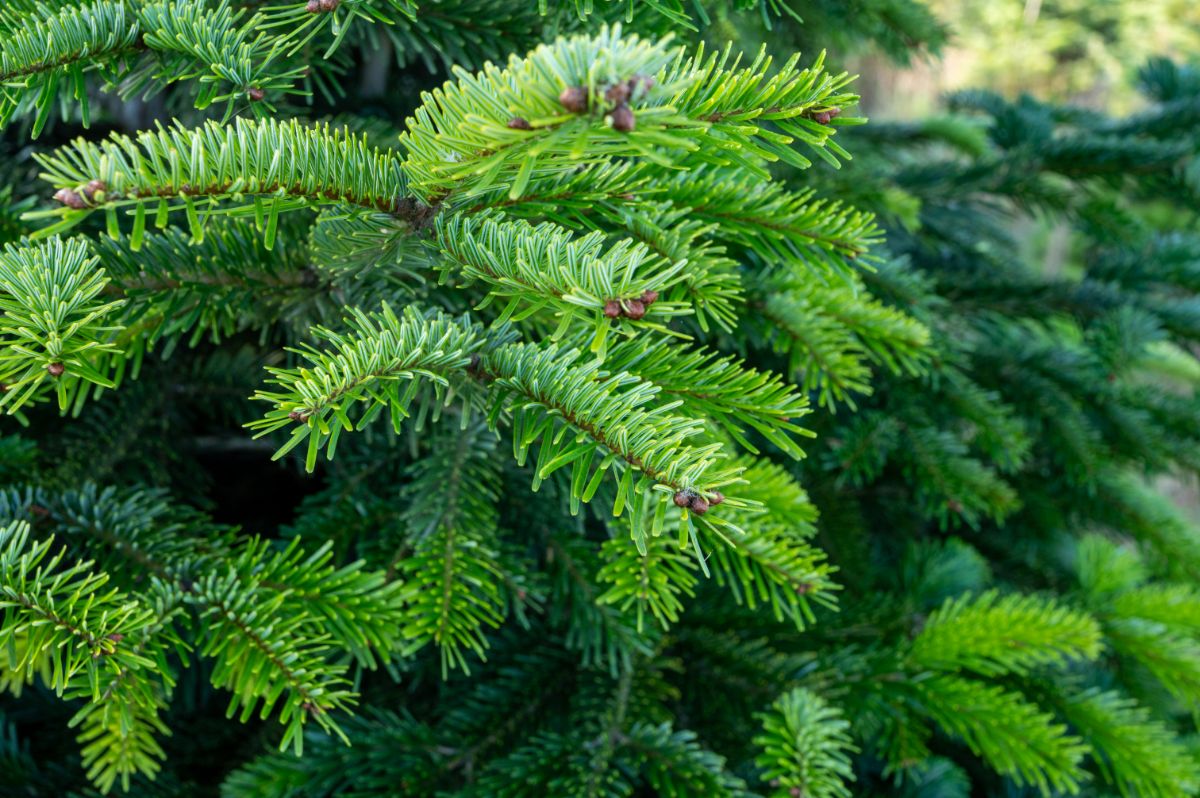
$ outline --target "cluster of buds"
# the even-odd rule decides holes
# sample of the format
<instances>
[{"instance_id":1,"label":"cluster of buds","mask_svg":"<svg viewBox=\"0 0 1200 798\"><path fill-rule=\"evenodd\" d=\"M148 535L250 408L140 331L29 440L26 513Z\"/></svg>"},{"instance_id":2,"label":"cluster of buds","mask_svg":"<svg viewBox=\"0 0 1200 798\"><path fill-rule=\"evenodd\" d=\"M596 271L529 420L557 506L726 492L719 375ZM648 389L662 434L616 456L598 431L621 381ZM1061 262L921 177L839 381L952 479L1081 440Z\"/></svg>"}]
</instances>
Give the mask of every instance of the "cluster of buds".
<instances>
[{"instance_id":1,"label":"cluster of buds","mask_svg":"<svg viewBox=\"0 0 1200 798\"><path fill-rule=\"evenodd\" d=\"M643 94L653 87L655 81L652 77L637 75L625 81L619 82L609 87L605 93L605 100L613 105L609 115L613 129L622 132L630 132L636 128L636 119L628 104L629 100L636 94Z\"/></svg>"},{"instance_id":2,"label":"cluster of buds","mask_svg":"<svg viewBox=\"0 0 1200 798\"><path fill-rule=\"evenodd\" d=\"M303 409L295 409L290 411L288 415L289 419L299 422L306 422L312 414L308 411Z\"/></svg>"},{"instance_id":3,"label":"cluster of buds","mask_svg":"<svg viewBox=\"0 0 1200 798\"><path fill-rule=\"evenodd\" d=\"M710 507L719 505L725 501L724 495L719 491L710 491L707 498L689 489L685 489L675 493L673 497L674 504L678 507L688 509L696 515L704 515Z\"/></svg>"},{"instance_id":4,"label":"cluster of buds","mask_svg":"<svg viewBox=\"0 0 1200 798\"><path fill-rule=\"evenodd\" d=\"M81 192L66 188L62 188L55 193L54 199L70 208L78 210L86 208L94 203L103 201L107 187L103 181L94 178L84 186Z\"/></svg>"},{"instance_id":5,"label":"cluster of buds","mask_svg":"<svg viewBox=\"0 0 1200 798\"><path fill-rule=\"evenodd\" d=\"M609 108L608 116L613 129L622 132L632 132L636 126L636 118L628 103L636 95L645 93L656 84L653 77L639 75L613 84L604 91L604 99ZM565 88L559 96L559 102L569 112L580 114L589 110L589 95L586 88L577 86ZM517 127L514 123L525 120L515 119L509 122L509 127ZM522 126L516 129L529 129Z\"/></svg>"},{"instance_id":6,"label":"cluster of buds","mask_svg":"<svg viewBox=\"0 0 1200 798\"><path fill-rule=\"evenodd\" d=\"M812 114L812 119L820 124L825 125L829 123L834 118L840 115L842 109L838 107L832 107L823 111Z\"/></svg>"},{"instance_id":7,"label":"cluster of buds","mask_svg":"<svg viewBox=\"0 0 1200 798\"><path fill-rule=\"evenodd\" d=\"M623 301L614 299L607 301L604 307L604 316L610 319L615 319L623 316L633 320L640 320L645 316L647 308L659 299L658 291L647 290L637 299Z\"/></svg>"},{"instance_id":8,"label":"cluster of buds","mask_svg":"<svg viewBox=\"0 0 1200 798\"><path fill-rule=\"evenodd\" d=\"M340 3L340 0L308 0L305 8L307 12L311 14L324 13L329 13L336 9Z\"/></svg>"}]
</instances>

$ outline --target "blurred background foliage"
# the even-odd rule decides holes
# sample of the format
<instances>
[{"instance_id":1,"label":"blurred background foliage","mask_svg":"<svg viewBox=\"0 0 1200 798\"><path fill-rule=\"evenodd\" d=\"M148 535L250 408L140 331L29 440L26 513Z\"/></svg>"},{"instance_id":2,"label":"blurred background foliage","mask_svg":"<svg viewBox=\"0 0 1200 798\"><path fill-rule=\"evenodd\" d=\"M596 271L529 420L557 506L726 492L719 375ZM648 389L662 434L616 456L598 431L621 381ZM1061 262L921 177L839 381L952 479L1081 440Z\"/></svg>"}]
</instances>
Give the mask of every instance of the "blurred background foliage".
<instances>
[{"instance_id":1,"label":"blurred background foliage","mask_svg":"<svg viewBox=\"0 0 1200 798\"><path fill-rule=\"evenodd\" d=\"M970 87L986 87L1012 99L1027 92L1044 100L1077 104L1126 114L1144 104L1131 79L1136 68L1153 56L1189 61L1200 55L1200 3L1190 0L933 0L927 5L949 32L938 58L918 58L898 67L882 56L861 56L857 65L864 78L864 103L876 116L909 119L923 116L937 109L942 94Z\"/></svg>"}]
</instances>

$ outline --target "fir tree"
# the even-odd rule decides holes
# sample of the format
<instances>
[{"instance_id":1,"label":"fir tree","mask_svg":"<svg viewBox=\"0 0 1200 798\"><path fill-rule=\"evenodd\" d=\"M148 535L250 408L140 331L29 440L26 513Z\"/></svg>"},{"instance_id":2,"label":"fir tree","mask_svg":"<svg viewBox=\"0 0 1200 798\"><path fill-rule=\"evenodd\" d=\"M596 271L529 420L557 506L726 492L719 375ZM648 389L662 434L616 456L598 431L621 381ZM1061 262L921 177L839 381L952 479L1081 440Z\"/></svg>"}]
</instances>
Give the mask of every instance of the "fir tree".
<instances>
[{"instance_id":1,"label":"fir tree","mask_svg":"<svg viewBox=\"0 0 1200 798\"><path fill-rule=\"evenodd\" d=\"M739 0L725 3L324 0L236 10L229 2L11 4L0 15L0 123L6 128L0 271L0 632L4 688L0 778L12 794L292 796L760 795L1189 794L1200 788L1185 712L1200 695L1200 602L1196 532L1154 481L1196 464L1192 271L1199 260L1195 73L1162 61L1142 73L1154 105L1128 120L977 94L957 98L958 115L911 127L857 126L852 80L819 51L785 57L835 24L838 4ZM941 26L912 0L872 0L830 42L842 46L865 36L902 58L942 40ZM1011 217L1026 212L1073 231L1072 274L1046 276L1013 241Z\"/></svg>"}]
</instances>

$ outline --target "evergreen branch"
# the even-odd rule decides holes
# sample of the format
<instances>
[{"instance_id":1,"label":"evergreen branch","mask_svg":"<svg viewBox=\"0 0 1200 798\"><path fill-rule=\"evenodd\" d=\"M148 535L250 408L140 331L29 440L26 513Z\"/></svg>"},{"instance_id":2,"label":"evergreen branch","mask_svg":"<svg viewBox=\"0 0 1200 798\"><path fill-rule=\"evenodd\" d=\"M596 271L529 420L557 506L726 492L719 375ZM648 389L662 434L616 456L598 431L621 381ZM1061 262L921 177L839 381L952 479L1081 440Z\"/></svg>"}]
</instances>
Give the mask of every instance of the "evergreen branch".
<instances>
[{"instance_id":1,"label":"evergreen branch","mask_svg":"<svg viewBox=\"0 0 1200 798\"><path fill-rule=\"evenodd\" d=\"M167 57L154 73L153 78L167 83L194 78L202 85L195 100L196 107L202 109L215 102L225 101L231 105L234 101L246 98L257 115L272 108L266 97L267 92L299 93L292 85L305 73L299 66L282 71L278 64L284 55L285 43L269 37L260 30L261 18L254 17L240 24L245 10L234 11L230 0L220 0L215 7L182 0L160 0L137 7L138 20L144 32L142 40L145 46ZM183 58L170 58L174 54Z\"/></svg>"},{"instance_id":2,"label":"evergreen branch","mask_svg":"<svg viewBox=\"0 0 1200 798\"><path fill-rule=\"evenodd\" d=\"M469 398L486 382L489 426L496 427L504 410L511 412L515 457L522 466L532 446L539 443L534 488L556 470L571 465L572 503L592 498L604 473L612 469L621 482L613 513L618 516L628 503L635 541L644 546L643 514L648 488L656 485L657 503L662 506L672 494L699 495L737 481L736 470L718 467L722 457L720 444L693 446L687 440L701 433L700 422L671 414L674 404L656 405L657 387L626 374L598 379L601 363L584 361L579 351L510 343L484 351L485 340L478 330L440 315L426 320L410 306L401 319L386 308L372 317L356 310L348 335L319 328L314 333L334 346L332 352L310 348L300 351L311 365L302 369L270 369L280 391L259 391L255 397L277 406L266 417L249 425L262 435L300 421L277 457L308 440L307 464L311 470L324 443L331 454L341 432L363 427L387 407L397 431L423 378L435 383L442 401L448 402L459 389ZM349 409L361 401L367 405L356 425L349 417ZM653 514L652 529L657 535L665 518L665 506ZM705 518L705 524L723 526L721 519ZM593 472L597 452L602 458ZM633 471L642 475L634 484Z\"/></svg>"},{"instance_id":3,"label":"evergreen branch","mask_svg":"<svg viewBox=\"0 0 1200 798\"><path fill-rule=\"evenodd\" d=\"M286 592L253 590L243 583L234 568L224 573L208 573L192 585L192 600L201 606L200 621L203 632L200 653L215 660L211 678L213 685L231 691L228 716L239 714L243 723L257 713L264 718L279 706L279 720L285 727L279 749L293 748L297 755L303 752L303 726L311 718L326 731L341 733L330 712L348 709L356 700L344 675L347 667L328 662L332 650L325 636L315 636L307 629L308 619L304 614L281 612L287 597Z\"/></svg>"},{"instance_id":4,"label":"evergreen branch","mask_svg":"<svg viewBox=\"0 0 1200 798\"><path fill-rule=\"evenodd\" d=\"M1128 590L1113 598L1109 610L1114 617L1130 619L1138 618L1161 624L1180 633L1200 634L1200 590L1188 584L1152 584Z\"/></svg>"},{"instance_id":5,"label":"evergreen branch","mask_svg":"<svg viewBox=\"0 0 1200 798\"><path fill-rule=\"evenodd\" d=\"M660 215L674 216L668 228L689 223L705 236L753 253L768 264L793 263L821 276L835 271L845 277L850 274L849 262L861 257L882 240L873 216L838 202L819 198L813 190L794 191L734 169L701 166L681 173L654 162L602 162L587 168L531 182L522 197L511 199L504 186L491 187L460 206L473 213L490 208L525 218L545 217L579 229L589 227L597 215L623 226L631 226Z\"/></svg>"},{"instance_id":6,"label":"evergreen branch","mask_svg":"<svg viewBox=\"0 0 1200 798\"><path fill-rule=\"evenodd\" d=\"M10 244L0 254L0 374L0 406L7 406L9 414L34 398L47 381L54 387L62 410L86 394L88 383L100 386L112 386L111 380L96 368L97 358L117 349L107 339L114 328L105 323L120 303L102 301L107 279L83 240L63 240L55 237L43 243L20 248Z\"/></svg>"},{"instance_id":7,"label":"evergreen branch","mask_svg":"<svg viewBox=\"0 0 1200 798\"><path fill-rule=\"evenodd\" d=\"M345 794L350 790L393 793L407 785L413 790L429 787L441 772L441 763L445 756L440 741L429 727L406 714L369 708L360 715L347 720L344 729L352 745L348 746L322 732L309 730L303 758L287 752L274 752L260 756L239 767L221 784L224 798L323 798Z\"/></svg>"},{"instance_id":8,"label":"evergreen branch","mask_svg":"<svg viewBox=\"0 0 1200 798\"><path fill-rule=\"evenodd\" d=\"M739 480L740 469L720 465L725 456L719 443L694 446L688 441L702 432L700 422L672 414L676 403L654 404L659 390L654 385L624 374L597 381L601 363L584 360L578 351L512 343L482 357L481 371L494 379L493 417L506 396L511 395L514 451L521 465L531 447L540 440L534 488L557 469L570 465L573 506L593 495L604 472L620 460L627 468L619 472L620 484L612 512L619 517L627 505L630 513L631 534L640 552L645 553L645 509L654 508L649 532L657 537L666 520L666 503L673 498L678 505L696 509L694 497L715 496L715 490ZM694 516L704 525L731 528L724 519L705 516L708 500ZM742 500L720 497L734 507L746 506ZM594 472L591 467L598 453L601 459ZM653 487L657 496L650 498L646 489ZM635 484L634 471L642 472Z\"/></svg>"},{"instance_id":9,"label":"evergreen branch","mask_svg":"<svg viewBox=\"0 0 1200 798\"><path fill-rule=\"evenodd\" d=\"M274 551L267 541L253 541L242 549L232 566L245 590L258 588L282 594L279 614L303 618L312 629L306 631L308 637L320 639L327 637L341 650L351 655L360 666L374 669L379 658L386 664L400 647L400 627L406 620L401 584L387 581L384 572L364 570L362 560L338 567L333 561L332 543L327 541L310 553L306 553L295 538L285 549Z\"/></svg>"},{"instance_id":10,"label":"evergreen branch","mask_svg":"<svg viewBox=\"0 0 1200 798\"><path fill-rule=\"evenodd\" d=\"M621 738L620 760L623 766L639 771L647 787L664 798L687 798L698 794L715 798L739 798L749 795L742 780L727 770L725 759L700 745L694 732L673 729L669 723L656 724L636 723Z\"/></svg>"},{"instance_id":11,"label":"evergreen branch","mask_svg":"<svg viewBox=\"0 0 1200 798\"><path fill-rule=\"evenodd\" d=\"M913 641L910 655L920 667L951 671L967 669L988 677L1008 673L1026 674L1033 667L1064 664L1069 659L1095 659L1101 651L1102 637L1099 623L1089 615L1038 597L1018 594L1002 596L993 590L975 597L967 595L947 601L927 619L921 631Z\"/></svg>"},{"instance_id":12,"label":"evergreen branch","mask_svg":"<svg viewBox=\"0 0 1200 798\"><path fill-rule=\"evenodd\" d=\"M1104 625L1105 636L1114 650L1138 663L1171 694L1189 705L1196 705L1200 700L1200 641L1192 636L1174 632L1164 625L1140 619L1108 619Z\"/></svg>"},{"instance_id":13,"label":"evergreen branch","mask_svg":"<svg viewBox=\"0 0 1200 798\"><path fill-rule=\"evenodd\" d=\"M136 245L132 237L101 238L92 245L110 282L105 291L124 298L120 320L125 331L117 336L127 360L163 341L168 354L180 338L194 346L204 336L216 343L246 329L264 329L281 319L325 312L332 285L310 266L300 227L283 223L284 238L268 251L252 222L230 218L218 223L210 222L203 241L195 242L187 232L171 226L157 234L148 233Z\"/></svg>"},{"instance_id":14,"label":"evergreen branch","mask_svg":"<svg viewBox=\"0 0 1200 798\"><path fill-rule=\"evenodd\" d=\"M1200 765L1169 728L1160 722L1152 720L1150 711L1118 693L1093 690L1063 697L1058 703L1066 719L1095 749L1093 755L1105 780L1119 789L1122 795L1135 795L1147 798L1160 798L1193 792L1200 786Z\"/></svg>"},{"instance_id":15,"label":"evergreen branch","mask_svg":"<svg viewBox=\"0 0 1200 798\"><path fill-rule=\"evenodd\" d=\"M326 352L307 345L300 353L310 365L302 369L268 369L280 391L258 391L254 398L277 405L265 418L247 425L261 436L296 422L301 422L276 458L308 439L307 468L313 469L319 447L328 441L330 455L342 430L353 430L348 413L359 401L367 405L356 426L361 429L385 407L389 408L397 432L422 378L441 386L449 386L447 374L464 373L486 341L478 328L441 314L427 318L409 306L400 318L385 305L381 313L370 315L355 309L348 335L319 327L312 331L313 336L332 345Z\"/></svg>"},{"instance_id":16,"label":"evergreen branch","mask_svg":"<svg viewBox=\"0 0 1200 798\"><path fill-rule=\"evenodd\" d=\"M88 117L84 70L95 67L88 63L119 59L141 49L138 24L129 6L124 3L101 0L88 5L67 8L51 16L30 15L6 34L0 46L0 82L4 87L0 95L0 128L6 127L28 97L35 96L37 115L32 135L36 138L46 121L58 93L58 84L65 76L73 99L81 101L85 123Z\"/></svg>"},{"instance_id":17,"label":"evergreen branch","mask_svg":"<svg viewBox=\"0 0 1200 798\"><path fill-rule=\"evenodd\" d=\"M564 535L550 539L546 555L546 564L550 572L551 592L547 602L553 622L558 622L560 617L565 618L566 631L565 646L579 652L585 667L605 667L613 677L623 669L631 667L634 655L649 656L652 652L648 636L637 632L636 621L609 604L601 604L596 600L600 592L596 577L602 564L594 545L573 535Z\"/></svg>"},{"instance_id":18,"label":"evergreen branch","mask_svg":"<svg viewBox=\"0 0 1200 798\"><path fill-rule=\"evenodd\" d=\"M841 710L828 704L820 697L805 689L797 688L779 697L767 712L760 714L763 730L752 742L763 750L754 761L762 771L761 779L775 786L775 795L781 796L797 794L814 798L848 798L852 794L845 783L856 779L848 755L857 751L848 733L851 724L843 718Z\"/></svg>"},{"instance_id":19,"label":"evergreen branch","mask_svg":"<svg viewBox=\"0 0 1200 798\"><path fill-rule=\"evenodd\" d=\"M597 604L614 605L624 614L632 606L636 608L637 628L639 633L643 632L645 615L650 614L665 631L678 620L683 607L681 596L693 596L696 579L692 572L695 567L694 560L665 536L648 541L644 555L619 540L609 540L602 548L602 555L606 562L596 575L596 582L607 585L605 592L596 598Z\"/></svg>"},{"instance_id":20,"label":"evergreen branch","mask_svg":"<svg viewBox=\"0 0 1200 798\"><path fill-rule=\"evenodd\" d=\"M229 0L222 0L214 6L179 0L162 0L134 4L99 0L82 6L66 6L49 15L40 7L20 17L0 47L0 80L6 87L0 98L0 127L6 126L18 111L29 108L35 113L32 135L37 138L58 98L78 102L85 127L90 119L85 73L99 71L109 85L121 84L127 94L142 88L149 92L181 80L196 79L201 87L194 104L204 109L214 102L248 98L253 106L270 106L262 101L267 91L295 92L292 86L302 73L298 68L279 72L275 63L282 54L281 44L261 35L251 38L256 20L238 25L243 12L234 12ZM141 57L152 53L154 60Z\"/></svg>"},{"instance_id":21,"label":"evergreen branch","mask_svg":"<svg viewBox=\"0 0 1200 798\"><path fill-rule=\"evenodd\" d=\"M882 241L882 235L872 215L855 209L837 201L818 198L814 190L792 191L776 183L767 183L733 170L705 169L650 184L649 191L661 190L675 207L687 208L689 217L710 224L715 236L756 254L767 263L795 263L819 273L830 271L848 273L847 261L867 255L868 250Z\"/></svg>"},{"instance_id":22,"label":"evergreen branch","mask_svg":"<svg viewBox=\"0 0 1200 798\"><path fill-rule=\"evenodd\" d=\"M172 733L159 715L167 707L166 698L175 684L169 655L180 642L169 627L181 610L181 594L157 581L152 588L155 622L141 632L140 639L125 641L142 658L153 663L153 673L161 679L150 678L129 667L101 672L98 684L78 684L68 697L86 701L69 723L81 729L77 737L88 777L102 792L107 793L119 778L124 791L129 791L132 777L139 774L153 779L167 756L157 738Z\"/></svg>"},{"instance_id":23,"label":"evergreen branch","mask_svg":"<svg viewBox=\"0 0 1200 798\"><path fill-rule=\"evenodd\" d=\"M811 412L806 398L776 375L747 367L743 361L708 350L684 350L664 338L648 340L637 338L618 342L608 350L605 365L615 373L628 372L657 386L663 395L679 402L689 416L711 418L744 449L756 454L760 451L746 436L743 424L752 428L793 458L801 459L804 455L794 437L813 435L793 422Z\"/></svg>"},{"instance_id":24,"label":"evergreen branch","mask_svg":"<svg viewBox=\"0 0 1200 798\"><path fill-rule=\"evenodd\" d=\"M1065 726L1055 723L1052 716L1041 711L1018 694L1005 691L1001 688L953 675L941 674L912 683L916 695L925 712L947 733L962 740L997 772L1010 778L1019 785L1030 784L1047 798L1056 791L1075 792L1086 776L1079 763L1088 749L1078 738L1068 734Z\"/></svg>"},{"instance_id":25,"label":"evergreen branch","mask_svg":"<svg viewBox=\"0 0 1200 798\"><path fill-rule=\"evenodd\" d=\"M593 36L577 36L537 48L526 59L512 57L505 69L489 65L474 77L460 70L458 83L448 83L426 97L402 138L413 189L427 201L444 200L450 193L478 192L497 184L508 185L510 198L522 197L529 182L559 175L580 166L623 156L640 156L672 163L659 149L690 151L692 157L720 164L735 163L765 175L757 160L783 160L803 168L810 163L790 147L797 139L832 162L846 153L831 140L832 128L804 117L851 104L856 97L841 92L849 77L825 75L820 58L811 69L798 70L795 57L768 79L769 60L762 54L749 67L738 70L729 52L687 59L681 48L646 42L613 26Z\"/></svg>"},{"instance_id":26,"label":"evergreen branch","mask_svg":"<svg viewBox=\"0 0 1200 798\"><path fill-rule=\"evenodd\" d=\"M337 204L404 216L411 221L426 218L427 209L420 209L407 196L406 181L397 155L368 147L366 139L325 125L305 126L294 120L283 122L273 119L254 121L239 118L227 126L212 121L196 129L181 125L138 133L135 139L118 133L98 144L80 139L54 153L35 155L43 169L42 178L58 188L66 206L39 215L60 215L61 221L49 230L77 223L99 207L110 208L110 228L116 226L115 208L134 206L133 238L136 242L145 223L146 206L155 203L158 222L164 225L170 199L186 211L194 239L203 239L203 227L196 204L200 201L207 217L223 201L243 213L253 212L258 226L265 225L264 246L272 247L279 213L302 207Z\"/></svg>"},{"instance_id":27,"label":"evergreen branch","mask_svg":"<svg viewBox=\"0 0 1200 798\"><path fill-rule=\"evenodd\" d=\"M490 217L457 216L437 226L438 243L449 261L443 272L444 282L452 269L459 270L467 280L482 280L490 289L484 305L497 301L504 303L500 318L523 317L545 307L558 315L561 331L576 317L595 329L594 347L601 351L609 328L618 323L663 330L672 317L688 312L687 306L658 296L679 279L684 263L667 263L652 256L646 248L625 239L604 250L604 236L597 232L578 239L552 224L531 225L524 221Z\"/></svg>"},{"instance_id":28,"label":"evergreen branch","mask_svg":"<svg viewBox=\"0 0 1200 798\"><path fill-rule=\"evenodd\" d=\"M47 685L62 696L78 674L85 674L93 686L103 670L118 672L127 668L139 669L152 665L128 646L120 644L126 639L134 639L153 622L153 611L114 589L106 589L108 575L89 571L92 564L84 560L65 566L66 551L51 555L52 541L31 542L29 524L23 521L10 521L0 532L0 607L5 612L0 620L0 644L8 646L21 639L18 658L7 663L10 670L31 672L41 668L51 676ZM42 656L50 660L42 665Z\"/></svg>"},{"instance_id":29,"label":"evergreen branch","mask_svg":"<svg viewBox=\"0 0 1200 798\"><path fill-rule=\"evenodd\" d=\"M470 650L486 661L486 629L499 627L507 610L502 593L502 577L494 542L498 522L499 476L495 460L495 438L478 422L464 430L448 430L434 439L429 456L415 462L408 470L410 481L404 488L404 522L409 532L404 546L413 550L398 562L405 581L406 616L403 627L409 654L432 641L439 647L444 679L451 667L471 673L463 650Z\"/></svg>"},{"instance_id":30,"label":"evergreen branch","mask_svg":"<svg viewBox=\"0 0 1200 798\"><path fill-rule=\"evenodd\" d=\"M871 394L869 362L879 363L893 373L917 374L924 371L930 334L924 325L908 315L863 296L863 287L856 281L824 284L808 275L787 274L765 280L755 291L751 304L768 324L759 323L760 333L776 352L788 356L789 371L798 377L806 391L819 391L821 404L832 409L836 402L845 402L852 410L856 406L854 394Z\"/></svg>"}]
</instances>

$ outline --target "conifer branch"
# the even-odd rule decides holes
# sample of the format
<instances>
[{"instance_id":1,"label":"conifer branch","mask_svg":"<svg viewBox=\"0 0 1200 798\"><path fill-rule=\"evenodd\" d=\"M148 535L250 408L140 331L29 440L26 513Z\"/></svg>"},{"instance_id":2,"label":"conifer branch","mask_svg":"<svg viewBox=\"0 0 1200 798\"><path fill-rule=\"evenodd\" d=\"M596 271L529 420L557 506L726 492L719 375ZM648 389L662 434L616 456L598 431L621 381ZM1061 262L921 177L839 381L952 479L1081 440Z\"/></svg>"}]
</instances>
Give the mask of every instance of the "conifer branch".
<instances>
[{"instance_id":1,"label":"conifer branch","mask_svg":"<svg viewBox=\"0 0 1200 798\"><path fill-rule=\"evenodd\" d=\"M810 691L798 688L779 697L767 712L760 715L763 727L762 733L754 738L754 743L763 750L754 761L763 771L763 780L778 786L775 795L795 793L816 798L848 798L851 794L846 782L855 780L848 754L857 751L848 734L850 723L843 719L841 711Z\"/></svg>"},{"instance_id":2,"label":"conifer branch","mask_svg":"<svg viewBox=\"0 0 1200 798\"><path fill-rule=\"evenodd\" d=\"M194 239L204 238L201 217L220 209L219 202L243 214L253 213L257 225L265 226L264 244L272 247L279 213L305 207L337 204L398 215L414 223L426 219L429 211L409 198L399 158L395 154L368 147L366 140L347 131L272 119L253 121L240 118L228 126L212 121L197 129L179 125L139 133L134 139L119 133L99 144L80 139L51 155L38 154L43 179L58 189L66 204L59 210L37 214L62 216L59 223L43 230L77 224L95 209L108 208L112 225L116 225L115 209L132 206L134 230L144 229L147 206L154 206L158 224L163 225L170 210L184 209Z\"/></svg>"},{"instance_id":3,"label":"conifer branch","mask_svg":"<svg viewBox=\"0 0 1200 798\"><path fill-rule=\"evenodd\" d=\"M117 351L108 336L114 329L110 318L122 302L104 300L103 293L108 282L95 257L90 256L85 241L53 238L41 244L24 247L9 245L0 253L0 381L0 403L10 414L37 397L47 384L52 386L63 411L84 396L89 384L112 387L111 379L99 368L105 354Z\"/></svg>"},{"instance_id":4,"label":"conifer branch","mask_svg":"<svg viewBox=\"0 0 1200 798\"><path fill-rule=\"evenodd\" d=\"M811 69L797 70L795 57L768 79L769 59L762 55L740 71L730 53L685 57L683 49L647 42L614 26L592 36L577 36L537 48L525 59L513 57L504 70L490 65L474 77L460 71L458 84L449 83L427 96L402 137L413 190L429 202L444 201L451 193L479 192L499 183L508 185L510 198L521 198L531 180L559 176L579 166L623 156L640 156L668 164L672 161L659 150L681 150L702 161L737 164L763 174L757 159L782 160L804 168L810 163L790 147L797 140L833 163L846 152L831 141L833 129L803 116L852 104L856 98L842 91L850 78L826 75L820 58ZM616 124L605 111L616 105L604 98L611 87L628 85L631 123ZM705 136L706 149L700 148L696 137ZM559 98L572 93L566 108ZM858 121L839 117L840 125Z\"/></svg>"},{"instance_id":5,"label":"conifer branch","mask_svg":"<svg viewBox=\"0 0 1200 798\"><path fill-rule=\"evenodd\" d=\"M1017 594L1002 597L993 590L976 597L964 596L956 600L949 600L930 616L913 642L910 654L919 666L945 670L967 669L988 677L1008 673L1024 674L1034 667L1063 663L1068 658L1095 659L1100 653L1102 642L1101 630L1097 621L1085 613L1044 600Z\"/></svg>"}]
</instances>

